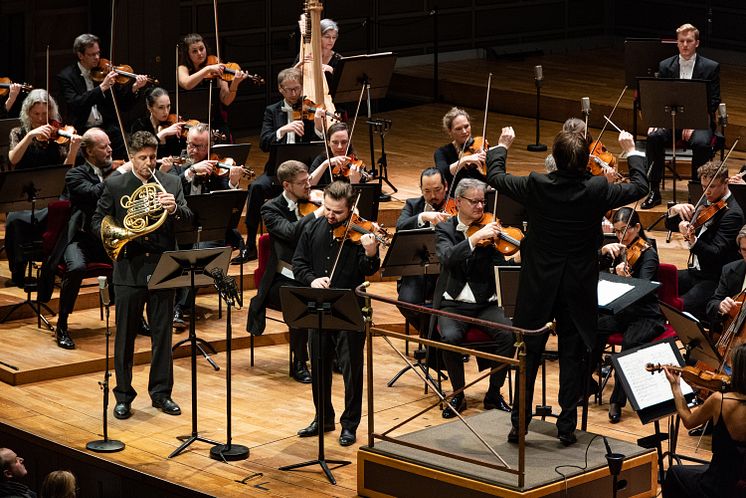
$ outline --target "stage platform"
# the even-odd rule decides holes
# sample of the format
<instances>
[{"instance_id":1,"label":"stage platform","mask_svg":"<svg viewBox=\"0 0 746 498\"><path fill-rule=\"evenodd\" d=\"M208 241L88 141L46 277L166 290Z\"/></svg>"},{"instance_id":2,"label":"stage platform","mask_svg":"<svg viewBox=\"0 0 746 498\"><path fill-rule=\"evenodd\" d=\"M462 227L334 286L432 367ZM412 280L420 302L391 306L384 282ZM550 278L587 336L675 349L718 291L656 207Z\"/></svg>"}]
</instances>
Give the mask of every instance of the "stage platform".
<instances>
[{"instance_id":1,"label":"stage platform","mask_svg":"<svg viewBox=\"0 0 746 498\"><path fill-rule=\"evenodd\" d=\"M563 447L556 437L556 426L538 419L532 422L526 440L526 467L525 486L517 486L517 476L460 460L461 456L496 464L501 464L464 426L459 420L451 422L395 437L396 440L429 447L450 454L451 458L386 441L377 441L373 447L363 446L358 453L358 493L362 496L374 498L395 497L403 498L427 496L470 497L502 496L506 497L585 496L612 496L612 479L605 456L606 452L602 438L589 432L577 431L578 443L569 447ZM655 452L609 437L609 442L614 452L623 454L626 458L619 478L618 497L654 496L657 489L657 462ZM513 470L518 468L518 445L508 443L505 438L511 427L509 414L495 410L491 410L465 418Z\"/></svg>"}]
</instances>

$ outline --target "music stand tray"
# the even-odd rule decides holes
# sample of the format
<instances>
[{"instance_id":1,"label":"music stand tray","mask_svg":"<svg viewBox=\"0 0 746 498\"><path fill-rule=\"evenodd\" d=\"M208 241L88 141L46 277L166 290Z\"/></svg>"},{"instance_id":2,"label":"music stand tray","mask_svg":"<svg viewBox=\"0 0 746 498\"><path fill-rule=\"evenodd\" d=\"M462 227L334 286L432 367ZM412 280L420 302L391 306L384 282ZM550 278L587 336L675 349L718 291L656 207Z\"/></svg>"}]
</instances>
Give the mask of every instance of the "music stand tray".
<instances>
[{"instance_id":1,"label":"music stand tray","mask_svg":"<svg viewBox=\"0 0 746 498\"><path fill-rule=\"evenodd\" d=\"M64 188L65 176L70 167L66 165L55 165L29 169L23 169L4 172L0 172L0 211L8 212L28 209L33 197L36 209L46 207L50 202L57 201Z\"/></svg>"},{"instance_id":2,"label":"music stand tray","mask_svg":"<svg viewBox=\"0 0 746 498\"><path fill-rule=\"evenodd\" d=\"M685 347L687 359L703 362L712 368L717 369L720 364L722 359L718 351L711 346L701 322L689 314L680 311L665 303L661 302L660 307L665 317L676 332L679 339Z\"/></svg>"},{"instance_id":3,"label":"music stand tray","mask_svg":"<svg viewBox=\"0 0 746 498\"><path fill-rule=\"evenodd\" d=\"M599 282L603 281L607 281L632 285L633 288L621 296L610 302L604 305L599 304L598 308L600 312L613 315L618 313L645 296L656 290L661 284L657 282L653 282L645 279L631 278L603 272L599 273Z\"/></svg>"},{"instance_id":4,"label":"music stand tray","mask_svg":"<svg viewBox=\"0 0 746 498\"><path fill-rule=\"evenodd\" d=\"M705 129L709 127L708 97L708 80L698 80L647 78L638 78L638 85L642 115L642 122L644 127L672 128L671 123L671 111L676 110L676 130L689 129Z\"/></svg>"},{"instance_id":5,"label":"music stand tray","mask_svg":"<svg viewBox=\"0 0 746 498\"><path fill-rule=\"evenodd\" d=\"M198 236L200 241L225 239L226 233L237 226L248 194L246 189L216 191L204 194L184 196L187 204L194 214L193 218L189 221L177 220L174 227L177 243L182 244L196 243Z\"/></svg>"},{"instance_id":6,"label":"music stand tray","mask_svg":"<svg viewBox=\"0 0 746 498\"><path fill-rule=\"evenodd\" d=\"M746 211L746 185L740 184L730 184L729 187L730 190L736 200L738 204L745 213Z\"/></svg>"},{"instance_id":7,"label":"music stand tray","mask_svg":"<svg viewBox=\"0 0 746 498\"><path fill-rule=\"evenodd\" d=\"M0 119L0 147L9 147L9 135L13 128L20 127L21 123L19 118L8 118L4 119Z\"/></svg>"},{"instance_id":8,"label":"music stand tray","mask_svg":"<svg viewBox=\"0 0 746 498\"><path fill-rule=\"evenodd\" d=\"M523 222L527 221L527 213L525 207L520 203L505 195L501 195L497 204L497 218L499 218L503 226L510 226L522 228ZM485 193L485 212L492 213L495 200L496 191L492 190Z\"/></svg>"},{"instance_id":9,"label":"music stand tray","mask_svg":"<svg viewBox=\"0 0 746 498\"><path fill-rule=\"evenodd\" d=\"M440 273L440 262L437 256L436 247L436 234L432 228L421 228L423 229L403 230L395 232L392 241L381 266L381 272L382 276L436 275Z\"/></svg>"},{"instance_id":10,"label":"music stand tray","mask_svg":"<svg viewBox=\"0 0 746 498\"><path fill-rule=\"evenodd\" d=\"M337 76L332 83L330 94L335 102L341 103L350 102L356 102L360 99L361 87L366 84L370 84L370 99L380 99L386 96L395 65L397 56L392 51L374 54L360 55L342 58L337 65L335 72Z\"/></svg>"},{"instance_id":11,"label":"music stand tray","mask_svg":"<svg viewBox=\"0 0 746 498\"><path fill-rule=\"evenodd\" d=\"M248 160L249 154L252 144L250 143L241 143L237 144L216 144L211 147L211 152L217 154L221 157L230 157L234 159L237 165L244 165Z\"/></svg>"},{"instance_id":12,"label":"music stand tray","mask_svg":"<svg viewBox=\"0 0 746 498\"><path fill-rule=\"evenodd\" d=\"M676 40L664 40L657 38L627 38L624 42L624 53L625 83L632 88L636 85L638 77L654 77L658 70L661 61L678 54Z\"/></svg>"},{"instance_id":13,"label":"music stand tray","mask_svg":"<svg viewBox=\"0 0 746 498\"><path fill-rule=\"evenodd\" d=\"M297 160L307 165L309 168L317 156L325 153L324 145L324 141L312 141L314 142L289 144L285 143L273 143L270 147L269 158L264 172L268 177L276 176L276 172L279 165L288 160Z\"/></svg>"}]
</instances>

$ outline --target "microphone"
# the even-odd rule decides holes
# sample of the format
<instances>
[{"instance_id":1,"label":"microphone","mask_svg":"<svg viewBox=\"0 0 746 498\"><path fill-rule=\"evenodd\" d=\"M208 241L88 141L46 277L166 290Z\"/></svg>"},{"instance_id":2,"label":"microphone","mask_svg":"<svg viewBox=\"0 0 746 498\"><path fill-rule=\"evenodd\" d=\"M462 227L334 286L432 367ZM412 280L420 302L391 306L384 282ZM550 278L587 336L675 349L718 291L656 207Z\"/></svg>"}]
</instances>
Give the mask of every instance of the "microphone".
<instances>
[{"instance_id":1,"label":"microphone","mask_svg":"<svg viewBox=\"0 0 746 498\"><path fill-rule=\"evenodd\" d=\"M110 306L110 299L108 287L108 280L106 276L99 276L98 279L99 290L102 303L106 306Z\"/></svg>"},{"instance_id":2,"label":"microphone","mask_svg":"<svg viewBox=\"0 0 746 498\"><path fill-rule=\"evenodd\" d=\"M543 79L543 69L541 65L536 65L534 69L535 69L535 80L540 81L544 80Z\"/></svg>"},{"instance_id":3,"label":"microphone","mask_svg":"<svg viewBox=\"0 0 746 498\"><path fill-rule=\"evenodd\" d=\"M718 107L718 113L719 119L721 126L727 126L728 122L728 117L725 103L720 103Z\"/></svg>"},{"instance_id":4,"label":"microphone","mask_svg":"<svg viewBox=\"0 0 746 498\"><path fill-rule=\"evenodd\" d=\"M582 97L581 100L581 107L583 114L587 116L589 115L591 110L589 97Z\"/></svg>"},{"instance_id":5,"label":"microphone","mask_svg":"<svg viewBox=\"0 0 746 498\"><path fill-rule=\"evenodd\" d=\"M607 439L605 436L601 436L604 442L606 449L606 457L610 471L612 476L617 476L620 474L623 462L626 457L622 454L613 452Z\"/></svg>"}]
</instances>

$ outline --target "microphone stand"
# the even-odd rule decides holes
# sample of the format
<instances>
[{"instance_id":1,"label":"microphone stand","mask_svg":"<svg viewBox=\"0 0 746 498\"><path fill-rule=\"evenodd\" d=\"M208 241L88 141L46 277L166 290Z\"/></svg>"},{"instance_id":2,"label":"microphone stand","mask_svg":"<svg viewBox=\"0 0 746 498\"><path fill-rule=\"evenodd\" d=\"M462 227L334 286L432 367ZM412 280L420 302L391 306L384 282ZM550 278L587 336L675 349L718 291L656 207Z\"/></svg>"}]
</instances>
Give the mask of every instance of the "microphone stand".
<instances>
[{"instance_id":1,"label":"microphone stand","mask_svg":"<svg viewBox=\"0 0 746 498\"><path fill-rule=\"evenodd\" d=\"M720 126L721 132L723 136L723 145L720 151L720 157L721 163L724 159L725 153L724 151L725 147L724 148L726 133L726 128L728 124L728 117L726 109L726 105L724 103L720 103L718 109L718 122Z\"/></svg>"},{"instance_id":2,"label":"microphone stand","mask_svg":"<svg viewBox=\"0 0 746 498\"><path fill-rule=\"evenodd\" d=\"M106 338L105 357L106 366L104 376L104 381L98 383L103 393L103 433L104 439L91 441L86 444L86 449L96 452L116 452L124 449L125 445L122 441L116 440L112 440L108 438L108 416L109 394L109 379L111 376L109 365L110 338L111 334L110 327L110 300L106 278L102 276L99 279L99 289L101 300L105 308L105 334Z\"/></svg>"},{"instance_id":3,"label":"microphone stand","mask_svg":"<svg viewBox=\"0 0 746 498\"><path fill-rule=\"evenodd\" d=\"M612 452L611 448L606 437L602 436L607 452L606 457L610 473L613 479L612 487L613 491L612 496L616 498L619 485L618 477L621 472L623 463L626 457L624 454L616 453ZM622 486L626 485L625 481L622 481Z\"/></svg>"},{"instance_id":4,"label":"microphone stand","mask_svg":"<svg viewBox=\"0 0 746 498\"><path fill-rule=\"evenodd\" d=\"M547 146L539 142L540 138L540 91L543 81L542 66L538 65L535 68L536 102L536 122L535 126L536 130L536 140L534 144L530 144L527 146L527 150L533 152L541 152L547 150Z\"/></svg>"}]
</instances>

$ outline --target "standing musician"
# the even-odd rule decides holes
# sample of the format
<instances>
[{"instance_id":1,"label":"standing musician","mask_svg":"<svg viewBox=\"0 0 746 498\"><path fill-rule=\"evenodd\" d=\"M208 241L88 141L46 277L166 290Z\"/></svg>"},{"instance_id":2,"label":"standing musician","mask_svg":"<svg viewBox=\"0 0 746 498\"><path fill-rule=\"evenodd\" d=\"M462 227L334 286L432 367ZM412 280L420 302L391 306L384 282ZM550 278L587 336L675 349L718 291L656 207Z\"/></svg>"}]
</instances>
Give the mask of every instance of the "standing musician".
<instances>
[{"instance_id":1,"label":"standing musician","mask_svg":"<svg viewBox=\"0 0 746 498\"><path fill-rule=\"evenodd\" d=\"M503 256L492 243L485 245L479 242L498 240L501 228L497 222L491 222L469 234L467 230L482 219L484 211L486 184L477 179L470 178L461 180L455 190L454 196L459 214L435 226L437 238L437 252L441 265L433 306L443 311L461 314L506 325L512 324L498 304L495 278L493 268L506 263ZM490 375L489 387L484 399L484 408L510 411L510 407L503 398L500 391L507 373L506 367ZM458 345L462 342L470 324L442 316L438 316L439 333L444 343ZM447 351L441 351L454 392L465 386L463 354ZM512 333L498 328L484 330L495 340L494 354L511 357L514 351L514 338ZM452 397L442 414L443 419L455 417L454 411L461 412L467 408L464 392Z\"/></svg>"},{"instance_id":2,"label":"standing musician","mask_svg":"<svg viewBox=\"0 0 746 498\"><path fill-rule=\"evenodd\" d=\"M731 389L728 393L715 392L707 398L701 406L690 409L681 390L679 373L665 368L665 375L671 386L677 414L686 428L696 427L710 420L715 420L712 435L712 458L709 465L673 465L669 467L662 488L663 498L715 498L737 496L743 496L743 489L738 485L743 477L746 450L746 344L742 344L733 350L731 358L732 370L730 385Z\"/></svg>"},{"instance_id":3,"label":"standing musician","mask_svg":"<svg viewBox=\"0 0 746 498\"><path fill-rule=\"evenodd\" d=\"M219 93L218 98L213 97L213 106L211 112L211 126L230 136L228 128L228 108L235 99L240 83L249 76L241 71L236 71L230 84L221 78L225 69L225 65L216 59L213 64L213 56L209 55L209 50L201 35L196 33L192 33L185 36L179 46L178 84L185 90L191 90L200 86L205 86L212 84L212 80L216 80Z\"/></svg>"},{"instance_id":4,"label":"standing musician","mask_svg":"<svg viewBox=\"0 0 746 498\"><path fill-rule=\"evenodd\" d=\"M676 31L679 54L661 61L659 65L658 77L662 78L707 80L709 102L708 107L710 115L710 128L698 130L688 129L676 130L676 140L683 139L692 150L691 177L696 181L698 168L713 157L713 141L716 122L713 118L720 102L720 64L695 53L700 43L698 29L690 24L682 24ZM672 143L671 130L663 128L649 128L648 133L646 153L649 164L653 164L650 181L652 189L650 195L641 205L641 209L649 209L661 203L659 184L663 175L665 159L665 148Z\"/></svg>"},{"instance_id":5,"label":"standing musician","mask_svg":"<svg viewBox=\"0 0 746 498\"><path fill-rule=\"evenodd\" d=\"M266 311L267 303L280 309L279 289L283 286L302 286L294 278L292 258L301 235L306 226L325 215L323 204L305 216L300 211L300 206L307 202L310 192L310 186L307 166L299 161L291 160L281 164L278 169L278 178L283 187L283 192L278 196L263 204L261 208L261 215L270 237L272 250L256 296L251 301L248 315L247 332L256 335L262 335L266 326ZM292 376L296 381L303 383L311 383L311 376L307 367L308 351L308 333L306 329L290 329L290 347L294 357Z\"/></svg>"},{"instance_id":6,"label":"standing musician","mask_svg":"<svg viewBox=\"0 0 746 498\"><path fill-rule=\"evenodd\" d=\"M323 138L321 119L323 110L317 110L313 120L302 120L302 112L298 111L303 102L302 73L298 68L289 68L280 71L277 78L279 91L284 99L265 108L260 136L260 147L263 152L269 152L271 145L277 143L306 143ZM254 180L249 187L246 221L247 229L246 251L241 256L241 260L246 261L256 259L256 236L261 219L260 214L261 205L268 199L280 194L280 187L273 182L272 178L265 173ZM266 163L265 171L270 164Z\"/></svg>"},{"instance_id":7,"label":"standing musician","mask_svg":"<svg viewBox=\"0 0 746 498\"><path fill-rule=\"evenodd\" d=\"M358 245L349 240L336 241L333 232L345 223L352 214L353 197L351 184L337 180L324 189L324 200L325 218L319 218L309 223L303 232L293 257L293 277L302 284L315 288L354 288L363 283L365 277L374 274L380 266L377 241L373 234L363 234ZM335 427L334 408L331 401L332 373L332 358L335 352L342 370L345 387L345 409L340 418L341 430L339 442L342 446L352 445L356 440L356 431L361 419L363 386L363 351L366 335L361 331L325 331L311 330L310 336L312 362L320 353L326 359L323 372L312 371L313 399L316 406L319 375L323 375L325 391L323 397L325 403L323 420L319 420L317 405L314 421L307 427L298 431L300 437L316 436L319 430L326 432L333 431ZM316 350L317 342L315 335L321 333L321 351ZM333 269L342 270L332 274Z\"/></svg>"},{"instance_id":8,"label":"standing musician","mask_svg":"<svg viewBox=\"0 0 746 498\"><path fill-rule=\"evenodd\" d=\"M605 269L611 268L618 275L653 281L657 279L659 263L658 255L654 247L648 243L637 212L630 207L622 207L614 213L611 220L614 232L620 243L611 243L603 246L600 251L600 268ZM599 357L609 335L622 332L623 336L621 348L622 351L651 342L664 331L665 319L661 312L656 293L650 293L617 314L599 316L598 329ZM613 391L611 395L608 415L611 423L618 423L621 418L621 408L626 405L626 395L622 387L619 375L617 373Z\"/></svg>"},{"instance_id":9,"label":"standing musician","mask_svg":"<svg viewBox=\"0 0 746 498\"><path fill-rule=\"evenodd\" d=\"M130 128L130 133L141 131L146 131L156 136L159 140L158 153L158 158L173 156L179 156L185 147L185 142L182 138L182 124L177 117L173 123L169 121L171 105L170 99L167 91L160 87L154 87L146 92L145 96L148 115L140 118L133 122Z\"/></svg>"},{"instance_id":10,"label":"standing musician","mask_svg":"<svg viewBox=\"0 0 746 498\"><path fill-rule=\"evenodd\" d=\"M532 225L521 245L522 269L520 276L514 325L523 328L536 329L555 319L559 345L560 375L559 401L561 412L557 421L558 437L564 445L576 443L577 404L581 394L581 383L590 372L577 367L584 363L582 349L591 350L596 344L597 315L598 248L601 241L599 222L605 212L643 197L648 189L643 156L635 151L633 138L627 131L619 134L619 143L628 156L631 184L609 184L605 178L591 175L587 170L589 151L587 140L577 133L562 131L555 137L552 152L558 170L548 174L534 172L524 178L506 174L507 152L515 137L513 128L507 127L502 130L497 147L488 152L488 176L490 185L526 207ZM526 397L523 401L527 414L531 413L534 384L548 335L524 337L527 352ZM515 399L512 414L512 428L508 437L509 442L518 443L520 399ZM558 219L562 222L562 230L557 229Z\"/></svg>"},{"instance_id":11,"label":"standing musician","mask_svg":"<svg viewBox=\"0 0 746 498\"><path fill-rule=\"evenodd\" d=\"M734 245L737 233L744 224L743 212L728 188L728 168L720 168L720 161L711 161L699 167L698 172L703 184L706 188L704 192L708 207L699 211L703 213L699 221L692 220L695 210L692 204L678 204L669 209L666 226L671 231L679 230L690 249L690 257L687 269L678 271L678 287L685 311L689 312L701 320L706 320L706 305L716 288L723 266L739 257Z\"/></svg>"},{"instance_id":12,"label":"standing musician","mask_svg":"<svg viewBox=\"0 0 746 498\"><path fill-rule=\"evenodd\" d=\"M113 280L116 297L116 333L114 361L117 385L113 390L117 401L114 411L115 418L124 419L131 417L131 404L137 394L132 385L132 370L135 339L146 303L151 332L152 356L148 389L153 406L170 415L180 415L181 409L172 399L173 373L171 342L171 315L174 303L174 290L148 290L148 281L163 252L177 249L172 218L190 220L192 214L184 199L181 182L175 176L155 171L158 139L148 132L137 132L132 135L129 149L131 154L131 171L107 179L93 218L92 227L94 233L101 233L101 226L104 216L111 215L121 226L128 211L121 204L122 197L131 195L134 191L145 184L154 183L153 174L166 192L158 192L158 201L170 217L153 232L128 242L114 263Z\"/></svg>"},{"instance_id":13,"label":"standing musician","mask_svg":"<svg viewBox=\"0 0 746 498\"><path fill-rule=\"evenodd\" d=\"M444 131L448 134L452 141L436 150L434 154L434 161L436 166L441 172L446 182L454 188L462 178L475 178L486 182L486 176L479 171L478 166L486 161L486 152L482 150L473 151L469 150L470 142L473 142L469 114L464 110L454 106L444 116L442 122Z\"/></svg>"},{"instance_id":14,"label":"standing musician","mask_svg":"<svg viewBox=\"0 0 746 498\"><path fill-rule=\"evenodd\" d=\"M746 288L746 226L742 226L736 237L736 243L740 255L739 259L723 266L717 288L707 304L706 311L712 330L719 331L724 321L740 309L741 303L734 299Z\"/></svg>"},{"instance_id":15,"label":"standing musician","mask_svg":"<svg viewBox=\"0 0 746 498\"><path fill-rule=\"evenodd\" d=\"M361 183L367 176L361 161L356 158L354 148L350 143L349 128L345 122L336 122L327 128L327 145L329 152L329 159L325 152L315 158L309 169L311 173L309 179L312 186L319 184L326 185L337 179L345 179L352 183Z\"/></svg>"},{"instance_id":16,"label":"standing musician","mask_svg":"<svg viewBox=\"0 0 746 498\"><path fill-rule=\"evenodd\" d=\"M448 191L448 185L438 169L430 167L422 171L420 178L420 186L422 197L407 199L398 219L396 226L397 231L429 227L434 227L440 222L448 220L451 215L442 211L445 203ZM398 300L423 306L428 301L432 302L434 292L437 279L437 275L402 276L398 283ZM400 307L399 310L412 326L422 335L426 334L430 315L420 313Z\"/></svg>"},{"instance_id":17,"label":"standing musician","mask_svg":"<svg viewBox=\"0 0 746 498\"><path fill-rule=\"evenodd\" d=\"M110 92L115 91L120 108L131 105L140 89L147 85L147 76L138 74L133 83L119 86L116 82L117 73L111 70L98 84L91 79L91 70L99 66L100 59L99 38L91 34L82 34L75 39L73 49L79 61L65 68L56 76L63 100L67 105L71 124L81 133L93 127L101 128L112 139L113 158L120 159L126 158L126 151L117 120L113 102Z\"/></svg>"}]
</instances>

